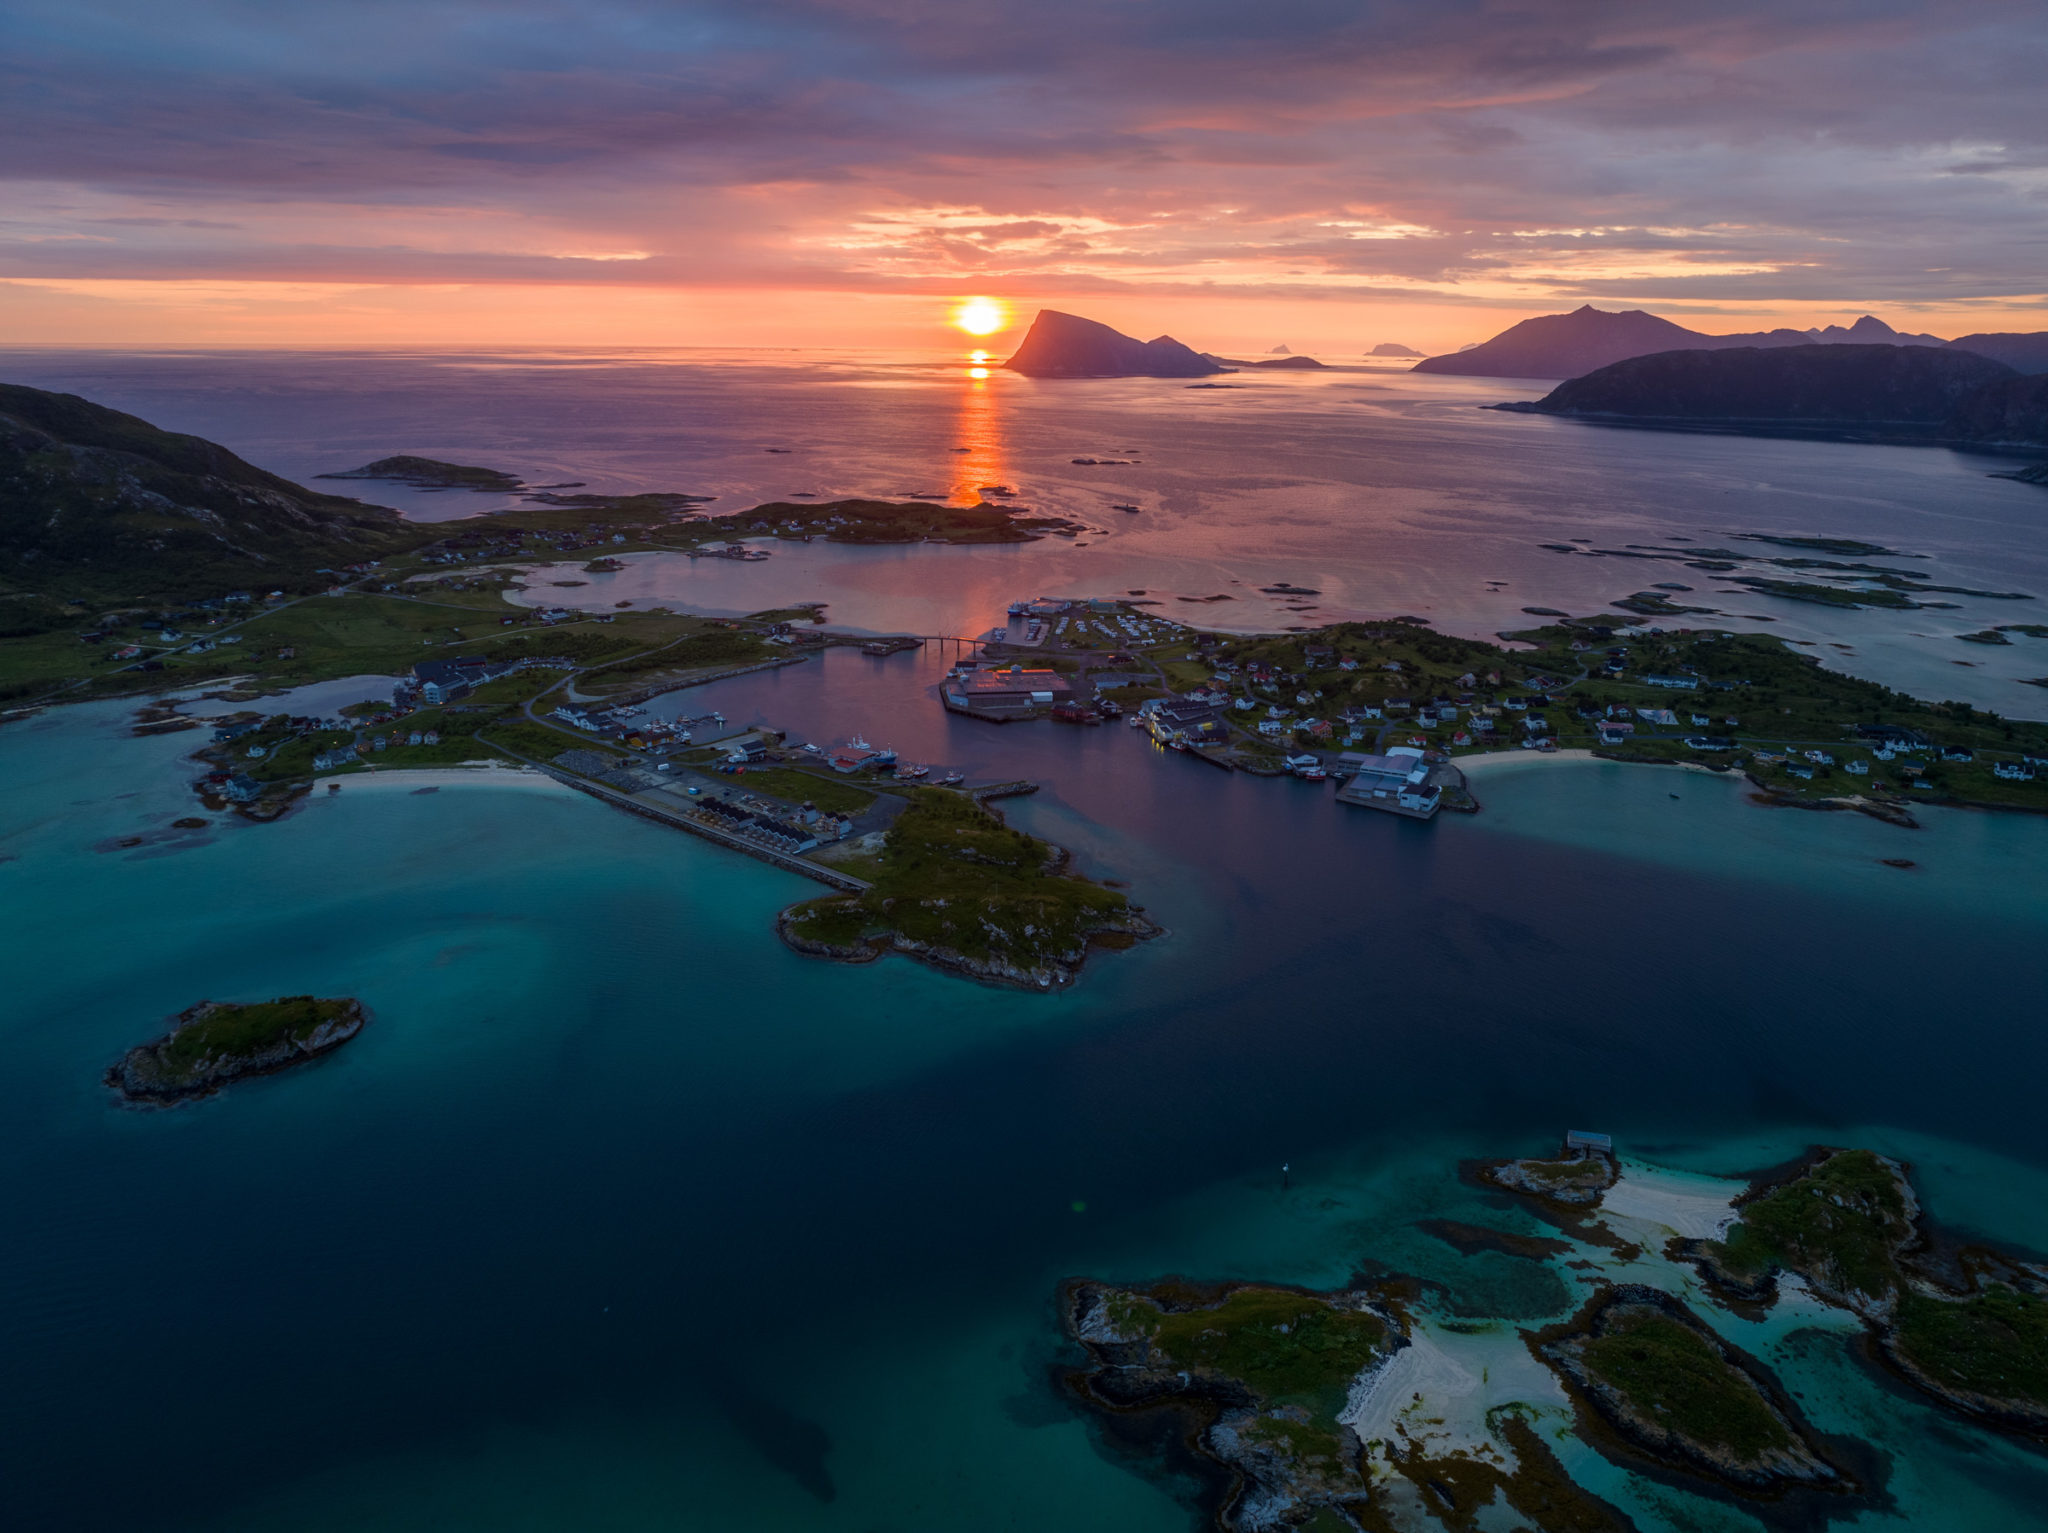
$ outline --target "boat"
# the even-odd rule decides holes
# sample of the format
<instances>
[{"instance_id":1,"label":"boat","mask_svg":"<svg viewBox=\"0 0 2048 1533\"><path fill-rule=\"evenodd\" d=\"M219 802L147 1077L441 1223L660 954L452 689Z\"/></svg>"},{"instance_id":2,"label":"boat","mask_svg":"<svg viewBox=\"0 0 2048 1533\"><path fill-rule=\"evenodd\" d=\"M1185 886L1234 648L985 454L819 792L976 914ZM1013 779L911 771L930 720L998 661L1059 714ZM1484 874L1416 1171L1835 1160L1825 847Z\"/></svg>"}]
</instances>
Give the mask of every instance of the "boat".
<instances>
[{"instance_id":1,"label":"boat","mask_svg":"<svg viewBox=\"0 0 2048 1533\"><path fill-rule=\"evenodd\" d=\"M904 764L897 767L893 775L897 780L918 780L930 776L930 767L923 765Z\"/></svg>"},{"instance_id":2,"label":"boat","mask_svg":"<svg viewBox=\"0 0 2048 1533\"><path fill-rule=\"evenodd\" d=\"M1139 505L1123 503L1125 504L1113 504L1112 509L1122 512L1129 513L1136 513L1140 511Z\"/></svg>"},{"instance_id":3,"label":"boat","mask_svg":"<svg viewBox=\"0 0 2048 1533\"><path fill-rule=\"evenodd\" d=\"M898 755L893 749L883 748L876 750L872 764L878 767L891 767L898 761Z\"/></svg>"},{"instance_id":4,"label":"boat","mask_svg":"<svg viewBox=\"0 0 2048 1533\"><path fill-rule=\"evenodd\" d=\"M1140 728L1144 727L1145 721L1141 715L1136 714L1132 714L1126 717L1126 722L1129 727L1136 728Z\"/></svg>"},{"instance_id":5,"label":"boat","mask_svg":"<svg viewBox=\"0 0 2048 1533\"><path fill-rule=\"evenodd\" d=\"M950 771L938 780L940 785L951 787L960 785L964 780L964 774L957 771Z\"/></svg>"}]
</instances>

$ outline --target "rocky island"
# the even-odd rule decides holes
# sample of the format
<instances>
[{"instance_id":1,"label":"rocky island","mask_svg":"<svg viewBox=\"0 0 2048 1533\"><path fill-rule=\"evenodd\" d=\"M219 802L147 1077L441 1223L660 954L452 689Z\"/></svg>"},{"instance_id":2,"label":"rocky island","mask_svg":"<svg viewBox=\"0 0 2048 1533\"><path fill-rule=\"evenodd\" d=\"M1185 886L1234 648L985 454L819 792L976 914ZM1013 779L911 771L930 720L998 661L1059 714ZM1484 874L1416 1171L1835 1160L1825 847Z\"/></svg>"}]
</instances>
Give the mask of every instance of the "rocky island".
<instances>
[{"instance_id":1,"label":"rocky island","mask_svg":"<svg viewBox=\"0 0 2048 1533\"><path fill-rule=\"evenodd\" d=\"M172 1106L212 1095L236 1080L288 1069L324 1055L359 1034L367 1019L366 1009L354 998L324 999L303 995L256 1003L201 1002L179 1014L172 1029L161 1038L132 1049L104 1075L104 1083L133 1105Z\"/></svg>"},{"instance_id":2,"label":"rocky island","mask_svg":"<svg viewBox=\"0 0 2048 1533\"><path fill-rule=\"evenodd\" d=\"M1772 1497L1803 1489L1849 1494L1861 1488L1853 1475L1806 1422L1782 1388L1754 1358L1720 1337L1678 1298L1646 1284L1625 1284L1603 1289L1570 1321L1531 1336L1530 1347L1557 1372L1581 1410L1581 1431L1623 1463L1639 1453L1651 1469L1668 1473L1676 1465L1741 1495Z\"/></svg>"},{"instance_id":3,"label":"rocky island","mask_svg":"<svg viewBox=\"0 0 2048 1533\"><path fill-rule=\"evenodd\" d=\"M1392 1280L1325 1294L1259 1283L1199 1284L1173 1278L1135 1288L1073 1281L1061 1293L1064 1323L1089 1360L1068 1382L1085 1403L1133 1426L1163 1416L1175 1454L1211 1478L1214 1526L1229 1533L1298 1527L1313 1533L1386 1533L1417 1528L1468 1529L1491 1506L1506 1526L1534 1525L1550 1533L1628 1533L1628 1518L1572 1482L1539 1432L1517 1411L1492 1414L1499 1444L1481 1452L1441 1452L1402 1433L1361 1441L1359 1409L1412 1344L1414 1285Z\"/></svg>"},{"instance_id":4,"label":"rocky island","mask_svg":"<svg viewBox=\"0 0 2048 1533\"><path fill-rule=\"evenodd\" d=\"M799 952L845 962L869 962L893 950L952 973L992 983L1043 991L1067 986L1076 978L1090 947L1125 948L1162 930L1122 894L1071 873L1065 851L1010 827L970 796L942 788L912 789L908 804L873 851L836 864L871 883L865 891L805 901L783 911L776 926L784 941Z\"/></svg>"},{"instance_id":5,"label":"rocky island","mask_svg":"<svg viewBox=\"0 0 2048 1533\"><path fill-rule=\"evenodd\" d=\"M1066 518L1034 516L1029 510L982 499L968 506L921 500L897 501L851 498L811 504L783 501L766 503L749 510L692 523L693 528L722 531L731 536L763 535L853 544L934 543L965 544L1026 542L1053 533L1086 531L1085 525ZM1005 500L1012 492L1001 486L983 486L981 494Z\"/></svg>"},{"instance_id":6,"label":"rocky island","mask_svg":"<svg viewBox=\"0 0 2048 1533\"><path fill-rule=\"evenodd\" d=\"M1040 310L1023 342L1003 366L1026 376L1044 378L1121 377L1199 377L1229 370L1166 335L1144 343L1095 321L1057 311Z\"/></svg>"},{"instance_id":7,"label":"rocky island","mask_svg":"<svg viewBox=\"0 0 2048 1533\"><path fill-rule=\"evenodd\" d=\"M315 476L322 479L387 481L421 489L462 489L485 493L504 493L524 489L524 482L517 476L489 468L456 464L413 455L394 455L352 470L331 472Z\"/></svg>"},{"instance_id":8,"label":"rocky island","mask_svg":"<svg viewBox=\"0 0 2048 1533\"><path fill-rule=\"evenodd\" d=\"M1983 1245L1944 1246L1927 1233L1918 1201L1900 1163L1862 1148L1817 1150L1786 1176L1760 1178L1738 1202L1741 1219L1721 1240L1683 1242L1673 1254L1695 1263L1714 1290L1732 1301L1766 1305L1776 1302L1780 1277L1797 1276L1815 1297L1864 1319L1875 1351L1908 1381L1943 1406L1987 1425L2033 1437L2048 1436L2048 1267Z\"/></svg>"},{"instance_id":9,"label":"rocky island","mask_svg":"<svg viewBox=\"0 0 2048 1533\"><path fill-rule=\"evenodd\" d=\"M1781 1279L1863 1319L1864 1337L1836 1328L1832 1345L1857 1349L1966 1422L2033 1440L2048 1435L2048 1267L2005 1250L1947 1240L1927 1225L1902 1165L1868 1149L1819 1149L1746 1185L1616 1160L1600 1136L1571 1135L1561 1155L1467 1163L1466 1185L1505 1191L1556 1235L1525 1234L1492 1215L1418 1222L1469 1260L1545 1268L1558 1279L1553 1317L1530 1324L1476 1318L1445 1282L1409 1279L1363 1257L1364 1276L1329 1294L1256 1281L1069 1282L1061 1288L1062 1323L1087 1360L1068 1383L1117 1436L1209 1474L1214 1525L1226 1531L1291 1527L1372 1533L1434 1528L1632 1529L1640 1507L1610 1504L1566 1473L1590 1449L1646 1482L1737 1505L1769 1526L1811 1528L1890 1504L1885 1457L1868 1443L1816 1429L1801 1403L1814 1387L1800 1348L1770 1326L1730 1339L1777 1302ZM1788 1387L1777 1368L1802 1369Z\"/></svg>"}]
</instances>

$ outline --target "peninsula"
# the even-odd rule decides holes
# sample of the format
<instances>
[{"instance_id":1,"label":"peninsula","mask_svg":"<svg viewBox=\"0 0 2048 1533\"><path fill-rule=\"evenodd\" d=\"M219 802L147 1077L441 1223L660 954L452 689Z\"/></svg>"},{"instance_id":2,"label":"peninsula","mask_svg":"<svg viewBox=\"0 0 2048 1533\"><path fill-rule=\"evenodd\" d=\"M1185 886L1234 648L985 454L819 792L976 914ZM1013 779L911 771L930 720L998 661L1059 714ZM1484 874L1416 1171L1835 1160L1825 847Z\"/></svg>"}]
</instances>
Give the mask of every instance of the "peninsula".
<instances>
[{"instance_id":1,"label":"peninsula","mask_svg":"<svg viewBox=\"0 0 2048 1533\"><path fill-rule=\"evenodd\" d=\"M1963 440L1966 427L1951 424L1986 390L2008 382L2026 383L2003 364L1967 352L1911 346L1818 345L1665 351L1613 363L1567 381L1533 404L1500 407L1536 413L1651 425L1732 429L1803 429L1924 439ZM1996 411L2001 423L2011 410Z\"/></svg>"},{"instance_id":2,"label":"peninsula","mask_svg":"<svg viewBox=\"0 0 2048 1533\"><path fill-rule=\"evenodd\" d=\"M973 796L941 788L909 789L908 803L872 852L835 860L834 866L869 881L866 890L802 902L783 911L776 926L784 941L799 952L845 962L867 962L893 950L949 972L990 983L1043 991L1071 985L1092 946L1125 948L1162 932L1125 895L1071 873L1065 850L1010 828Z\"/></svg>"},{"instance_id":3,"label":"peninsula","mask_svg":"<svg viewBox=\"0 0 2048 1533\"><path fill-rule=\"evenodd\" d=\"M355 999L320 999L303 994L259 1003L201 1002L181 1013L164 1037L132 1049L106 1073L103 1081L130 1105L171 1106L213 1095L233 1081L293 1068L332 1051L359 1033L368 1018L363 1005Z\"/></svg>"}]
</instances>

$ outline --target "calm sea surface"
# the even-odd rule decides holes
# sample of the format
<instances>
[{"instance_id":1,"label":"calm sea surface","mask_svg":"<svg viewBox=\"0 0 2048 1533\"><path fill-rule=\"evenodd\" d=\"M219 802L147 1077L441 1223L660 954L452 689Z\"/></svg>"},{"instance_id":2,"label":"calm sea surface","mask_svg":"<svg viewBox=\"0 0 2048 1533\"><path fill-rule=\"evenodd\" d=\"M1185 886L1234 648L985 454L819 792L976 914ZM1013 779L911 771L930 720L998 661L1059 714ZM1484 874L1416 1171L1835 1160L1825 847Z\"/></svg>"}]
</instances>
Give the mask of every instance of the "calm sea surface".
<instances>
[{"instance_id":1,"label":"calm sea surface","mask_svg":"<svg viewBox=\"0 0 2048 1533\"><path fill-rule=\"evenodd\" d=\"M1420 1217L1506 1218L1455 1181L1460 1156L1540 1150L1568 1126L1604 1128L1642 1159L1714 1173L1767 1165L1815 1141L1868 1143L1912 1159L1935 1214L1957 1227L2048 1250L2048 1123L2038 1109L2048 930L2048 819L1932 811L1918 833L1854 816L1762 811L1711 775L1519 761L1474 779L1486 812L1421 826L1339 807L1323 787L1226 775L1151 749L1133 730L976 726L935 706L936 653L877 661L843 652L690 694L689 701L827 742L859 731L916 759L1045 784L1008 811L1144 901L1172 935L1100 962L1059 998L983 990L893 959L856 971L797 958L772 938L773 913L814 886L563 792L518 784L348 791L277 824L176 832L193 734L133 741L116 705L64 709L0 731L0 893L14 957L0 1035L0 1470L11 1526L41 1529L1187 1530L1190 1490L1115 1451L1063 1402L1053 1292L1063 1275L1252 1275L1328 1284L1371 1266L1432 1278L1465 1313L1534 1318L1561 1302L1553 1282L1503 1256L1463 1257L1413 1228ZM653 368L451 371L440 417L427 361L315 364L42 358L38 377L210 436L293 474L405 449L578 478L625 413L595 395L528 457L512 447L593 374L642 409L666 387ZM1891 1391L1838 1336L1803 1330L1769 1354L1818 1420L1890 1453L1898 1525L1940 1531L2037 1529L2048 1516L2048 1463ZM1889 492L1843 448L1672 439L1660 486L1762 452L1810 487L1763 531L1859 531L2024 585L2041 561L2012 490L1940 455L1899 455ZM376 1020L351 1047L317 1065L172 1114L111 1109L98 1072L185 1004L307 990L362 995ZM1387 567L1469 544L1462 567L1432 575L1490 627L1477 575L1515 573L1517 510L1474 439L1503 422L1450 392L1346 409L1378 431L1440 446L1473 455L1464 532L1416 509L1386 516ZM1103 553L1148 589L1175 558L1311 583L1377 579L1375 545L1278 517L1259 556L1256 485L1119 532ZM1505 461L1564 532L1648 519L1649 438L1537 424ZM692 446L635 479L613 457L604 482L758 495L777 488L733 447ZM1742 1514L1611 1475L1599 1481L1649 1528L1754 1529ZM1066 404L1067 457L1170 438L1118 384L1091 436ZM1337 411L1346 375L1292 413L1242 390L1172 397L1246 402L1247 430L1325 440L1301 421ZM908 438L925 395L854 372L846 391ZM728 409L700 379L676 403L679 442L717 436L692 410ZM857 409L821 389L817 433L855 433ZM1413 611L1419 587L1393 575L1357 595ZM1829 472L1859 487L1824 523ZM1586 480L1601 452L1615 493L1600 502ZM1937 509L1907 525L1908 478ZM461 434L503 407L503 439ZM760 368L732 386L774 395Z\"/></svg>"},{"instance_id":2,"label":"calm sea surface","mask_svg":"<svg viewBox=\"0 0 2048 1533\"><path fill-rule=\"evenodd\" d=\"M716 567L660 557L551 597L752 611L799 599L830 601L835 622L864 629L975 635L1016 596L1142 591L1211 625L1258 630L1352 616L1412 614L1475 637L1529 625L1525 605L1591 612L1663 580L1691 586L1673 599L1728 614L1703 621L1808 642L1833 665L1927 697L1962 699L2013 717L2048 717L2048 689L2020 684L2048 674L2048 639L1975 646L1956 637L2000 623L2048 623L2048 489L1988 477L2011 462L1935 450L1640 432L1480 410L1485 403L1540 396L1547 383L1358 371L1236 375L1206 389L1171 380L1032 380L931 357L683 352L620 355L158 354L0 351L0 379L73 392L224 443L258 464L299 480L402 451L509 470L536 484L582 481L593 491L677 490L716 496L715 511L791 496L943 494L970 501L982 484L1014 487L1017 504L1080 518L1101 532L988 551L780 545L765 564ZM1938 595L1955 610L1847 611L1756 594L1669 561L1560 554L1541 545L1719 547L1797 558L1799 550L1730 541L1743 533L1861 539L1919 557L1889 562L1945 584L2025 599ZM500 497L345 483L331 485L424 517L449 518L504 504ZM1283 580L1321 593L1307 614L1257 590ZM1124 466L1075 466L1075 457L1136 460ZM1175 596L1233 598L1183 607Z\"/></svg>"}]
</instances>

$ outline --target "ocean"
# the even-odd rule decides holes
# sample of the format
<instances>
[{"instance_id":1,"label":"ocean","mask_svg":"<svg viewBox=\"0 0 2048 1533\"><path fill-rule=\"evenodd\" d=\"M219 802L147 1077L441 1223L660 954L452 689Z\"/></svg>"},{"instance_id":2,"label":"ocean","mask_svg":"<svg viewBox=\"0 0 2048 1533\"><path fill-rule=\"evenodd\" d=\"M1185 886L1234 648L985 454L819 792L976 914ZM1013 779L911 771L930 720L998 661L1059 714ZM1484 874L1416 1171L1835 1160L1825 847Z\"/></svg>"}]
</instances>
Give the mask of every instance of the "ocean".
<instances>
[{"instance_id":1,"label":"ocean","mask_svg":"<svg viewBox=\"0 0 2048 1533\"><path fill-rule=\"evenodd\" d=\"M878 660L849 651L691 692L686 701L827 743L857 732L929 763L1044 784L1005 812L1131 888L1170 935L1094 962L1066 995L986 990L896 959L848 970L784 950L770 923L811 884L560 790L487 778L323 796L283 822L181 831L191 734L130 739L122 704L62 708L0 730L0 897L18 953L0 1035L0 1367L8 1381L0 1455L11 1525L37 1529L1190 1530L1198 1487L1072 1407L1054 1300L1062 1277L1260 1277L1330 1286L1363 1269L1422 1276L1450 1311L1514 1322L1568 1308L1567 1273L1493 1254L1465 1257L1415 1227L1420 1218L1518 1219L1457 1179L1461 1158L1542 1151L1567 1127L1604 1129L1637 1161L1723 1176L1775 1163L1813 1143L1864 1143L1910 1159L1933 1213L1949 1227L2048 1251L2048 1132L2036 1104L2048 946L2048 819L1928 809L1914 832L1855 815L1760 809L1723 776L1606 764L1515 761L1474 775L1483 813L1420 825L1338 806L1326 787L1216 773L1120 728L988 727L938 710L935 649ZM340 358L321 405L316 360L252 361L257 379L178 394L170 368L229 379L219 359L41 359L89 393L296 474L407 449L534 472L541 464L454 431L393 439L335 402L404 413L351 370L440 364ZM1807 1325L1754 1341L1829 1430L1854 1430L1889 1456L1894 1516L1918 1530L2033 1529L2048 1506L2048 1465L1887 1386L1840 1331ZM107 1063L195 999L358 994L375 1018L359 1039L319 1064L171 1113L118 1111L97 1081ZM1939 507L1918 524L1837 446L1677 438L1676 459L1751 474L1761 452L1808 485L1860 475L1861 533L2024 585L2017 490L1933 453L1909 460ZM1404 611L1425 591L1330 533L1245 526L1251 490L1110 544L1119 577L1149 588L1179 545L1248 577L1381 579ZM1620 454L1578 528L1641 519L1653 438L1536 422L1561 455ZM1746 1513L1587 1463L1578 1467L1648 1528L1754 1529ZM583 419L618 422L604 367L452 385L444 423L597 376ZM1511 568L1534 511L1509 507L1442 587ZM1470 498L1510 506L1532 457L1517 449L1498 472L1469 455ZM1761 531L1852 533L1816 488ZM1388 534L1392 566L1460 541L1424 516ZM678 458L641 487L747 489ZM279 444L326 411L339 446L288 459ZM1427 432L1470 438L1465 402L1413 410ZM1265 429L1313 438L1323 414L1260 404ZM962 551L916 550L901 559L932 586ZM1973 554L1958 527L2000 520L2009 543ZM595 479L561 418L559 461ZM773 391L750 362L728 392Z\"/></svg>"},{"instance_id":2,"label":"ocean","mask_svg":"<svg viewBox=\"0 0 2048 1533\"><path fill-rule=\"evenodd\" d=\"M715 569L674 556L631 556L631 569L575 589L536 588L534 597L609 608L617 600L740 613L821 599L838 625L861 630L976 635L1017 596L1119 594L1136 589L1211 626L1254 631L1352 617L1413 615L1476 638L1531 625L1527 605L1590 612L1666 581L1690 587L1670 597L1723 615L1669 621L1782 634L1839 668L1926 697L1964 701L2019 719L2048 716L2048 639L2018 636L2002 647L1958 641L1991 625L2048 623L2047 490L1991 476L2014 461L1937 449L1647 432L1484 410L1486 403L1541 397L1546 381L1448 378L1371 369L1233 375L1222 389L1169 380L1032 380L934 355L662 353L427 354L165 353L144 355L0 350L0 379L69 391L217 441L284 476L442 520L509 503L502 497L313 478L402 452L503 469L537 484L580 482L593 492L677 491L714 496L713 512L784 498L940 494L971 501L982 484L1015 489L1013 504L1084 520L1095 534L985 550L779 545L768 562ZM1852 539L1898 551L1902 558L1860 559L1989 596L1938 593L1923 610L1842 609L1771 596L1642 552L1694 545L1774 558L1831 557L1741 538L1744 534ZM1317 591L1312 610L1258 588L1283 582ZM1758 564L1746 572L1797 582L1816 576Z\"/></svg>"}]
</instances>

